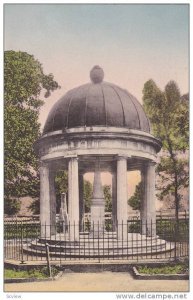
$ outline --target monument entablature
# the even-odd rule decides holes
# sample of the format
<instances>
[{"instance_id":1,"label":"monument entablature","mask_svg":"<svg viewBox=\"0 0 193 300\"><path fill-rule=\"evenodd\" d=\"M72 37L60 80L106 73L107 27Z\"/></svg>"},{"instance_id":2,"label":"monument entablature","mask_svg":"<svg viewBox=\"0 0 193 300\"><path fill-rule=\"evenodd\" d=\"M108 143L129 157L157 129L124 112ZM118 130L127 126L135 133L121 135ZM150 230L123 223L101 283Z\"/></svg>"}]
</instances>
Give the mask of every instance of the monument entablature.
<instances>
[{"instance_id":1,"label":"monument entablature","mask_svg":"<svg viewBox=\"0 0 193 300\"><path fill-rule=\"evenodd\" d=\"M40 156L43 160L51 158L56 158L64 153L64 157L72 155L76 153L77 155L96 154L104 154L105 150L107 154L115 155L122 154L129 157L134 156L143 157L149 159L156 160L156 152L159 146L160 149L160 142L151 135L146 133L135 131L133 130L132 132L119 129L118 131L112 129L100 128L95 128L94 127L92 132L87 131L86 133L78 128L77 132L74 130L70 130L64 134L63 133L59 133L43 136L41 140L40 139L36 145L36 148Z\"/></svg>"}]
</instances>

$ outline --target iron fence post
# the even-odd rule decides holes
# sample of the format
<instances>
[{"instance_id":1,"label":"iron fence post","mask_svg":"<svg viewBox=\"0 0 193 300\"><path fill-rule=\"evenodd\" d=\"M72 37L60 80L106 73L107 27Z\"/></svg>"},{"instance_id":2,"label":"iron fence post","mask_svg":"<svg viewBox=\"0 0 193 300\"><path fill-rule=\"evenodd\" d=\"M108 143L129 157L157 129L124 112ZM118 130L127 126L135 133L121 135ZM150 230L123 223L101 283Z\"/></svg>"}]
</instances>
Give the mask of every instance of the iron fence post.
<instances>
[{"instance_id":1,"label":"iron fence post","mask_svg":"<svg viewBox=\"0 0 193 300\"><path fill-rule=\"evenodd\" d=\"M176 239L177 235L176 237L177 233L177 224L175 220L174 227L174 234L175 232L174 237L174 256L175 262L177 259L177 243Z\"/></svg>"},{"instance_id":2,"label":"iron fence post","mask_svg":"<svg viewBox=\"0 0 193 300\"><path fill-rule=\"evenodd\" d=\"M99 240L100 236L99 227L99 220L98 223L98 260L100 264L100 247Z\"/></svg>"},{"instance_id":3,"label":"iron fence post","mask_svg":"<svg viewBox=\"0 0 193 300\"><path fill-rule=\"evenodd\" d=\"M49 274L49 277L53 278L52 277L52 272L50 263L50 259L49 244L47 243L45 243L46 252L47 266Z\"/></svg>"},{"instance_id":4,"label":"iron fence post","mask_svg":"<svg viewBox=\"0 0 193 300\"><path fill-rule=\"evenodd\" d=\"M157 232L158 236L154 236L155 233L153 220L139 220L131 219L126 223L116 221L117 229L119 228L120 236L112 230L112 225L108 220L106 233L105 228L105 223L102 228L99 221L90 225L86 230L86 234L78 235L76 241L74 240L76 227L80 225L75 223L69 224L69 231L63 233L59 229L59 237L57 234L57 223L53 225L45 224L29 224L28 221L12 220L5 221L4 234L4 252L5 258L17 259L19 263L24 264L31 260L47 259L47 252L49 253L49 260L60 260L60 265L64 256L65 260L77 259L76 253L79 252L79 259L91 259L96 260L100 263L106 258L107 260L114 259L123 259L128 258L140 260L143 259L157 259L164 258L170 260L178 261L182 257L188 257L189 219L188 212L184 211L183 218L181 218L179 223L174 219L159 219L157 223ZM48 231L52 232L52 226L55 227L55 243L53 243L54 237L53 235L51 245L47 239L49 236ZM139 234L143 225L146 230L143 235ZM45 244L47 241L49 245L49 249L46 253ZM127 237L124 238L123 229L125 233L125 225L126 227ZM132 234L128 236L129 227ZM87 232L90 226L91 232ZM69 233L71 229L71 236Z\"/></svg>"},{"instance_id":5,"label":"iron fence post","mask_svg":"<svg viewBox=\"0 0 193 300\"><path fill-rule=\"evenodd\" d=\"M25 262L24 263L23 250L23 224L21 221L21 263L19 264L24 264Z\"/></svg>"}]
</instances>

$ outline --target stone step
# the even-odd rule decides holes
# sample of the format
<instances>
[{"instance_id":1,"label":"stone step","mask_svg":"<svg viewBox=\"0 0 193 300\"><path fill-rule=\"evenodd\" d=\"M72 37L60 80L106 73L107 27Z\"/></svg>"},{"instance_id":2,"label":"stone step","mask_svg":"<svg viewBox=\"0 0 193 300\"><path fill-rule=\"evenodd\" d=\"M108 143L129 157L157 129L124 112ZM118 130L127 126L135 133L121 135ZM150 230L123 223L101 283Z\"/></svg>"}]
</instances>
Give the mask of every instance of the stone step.
<instances>
[{"instance_id":1,"label":"stone step","mask_svg":"<svg viewBox=\"0 0 193 300\"><path fill-rule=\"evenodd\" d=\"M61 253L79 253L83 252L86 253L90 253L98 251L105 253L106 252L111 252L116 253L116 251L121 252L125 251L128 252L128 251L135 252L135 251L140 252L148 252L161 250L163 251L165 250L167 245L165 241L159 239L151 243L128 243L119 243L113 244L115 243L99 244L85 243L84 245L78 244L79 245L74 245L66 244L65 246L57 245L50 245L49 249L50 251L51 252L60 254ZM45 252L45 244L37 241L33 241L28 247L28 249L32 249L30 250Z\"/></svg>"},{"instance_id":2,"label":"stone step","mask_svg":"<svg viewBox=\"0 0 193 300\"><path fill-rule=\"evenodd\" d=\"M96 243L92 243L92 241L83 243L80 242L75 244L67 243L65 245L57 244L57 241L54 246L54 244L49 244L49 247L50 251L58 251L56 252L63 251L76 249L78 250L82 248L83 249L109 249L125 249L132 248L130 249L141 248L145 248L160 247L164 247L166 243L164 240L158 239L148 243L148 242L143 241L133 242L123 242L125 241L119 242L113 242L111 241L103 243L103 242L99 243L95 242ZM31 248L36 249L43 251L45 250L45 243L36 240L31 242Z\"/></svg>"},{"instance_id":3,"label":"stone step","mask_svg":"<svg viewBox=\"0 0 193 300\"><path fill-rule=\"evenodd\" d=\"M123 257L149 255L153 255L168 252L173 250L174 249L174 245L169 244L171 243L167 243L163 246L159 247L159 246L146 249L141 248L143 249L138 248L134 249L129 248L125 249L114 249L110 250L96 249L88 251L89 250L83 249L79 251L72 251L72 249L69 249L69 251L62 252L54 252L50 251L50 257L59 257L68 259L69 258L74 258L78 259L85 258L100 258L98 257L105 258L116 258ZM29 255L44 257L46 256L46 254L45 250L43 251L33 249L30 247L25 247L24 246L23 251Z\"/></svg>"},{"instance_id":4,"label":"stone step","mask_svg":"<svg viewBox=\"0 0 193 300\"><path fill-rule=\"evenodd\" d=\"M97 237L89 236L89 233L83 235L82 236L81 234L78 241L76 241L70 240L69 236L67 235L57 235L45 238L39 238L39 241L42 243L54 244L63 245L69 244L73 245L81 243L88 243L86 242L92 243L94 240L94 243L101 243L108 241L113 243L117 243L117 239L116 235L111 236L110 234L105 236ZM135 242L139 243L140 241L147 242L153 242L159 239L159 237L157 236L151 237L147 237L143 235L137 234L130 234L129 232L126 242ZM122 243L122 240L118 240L119 243Z\"/></svg>"}]
</instances>

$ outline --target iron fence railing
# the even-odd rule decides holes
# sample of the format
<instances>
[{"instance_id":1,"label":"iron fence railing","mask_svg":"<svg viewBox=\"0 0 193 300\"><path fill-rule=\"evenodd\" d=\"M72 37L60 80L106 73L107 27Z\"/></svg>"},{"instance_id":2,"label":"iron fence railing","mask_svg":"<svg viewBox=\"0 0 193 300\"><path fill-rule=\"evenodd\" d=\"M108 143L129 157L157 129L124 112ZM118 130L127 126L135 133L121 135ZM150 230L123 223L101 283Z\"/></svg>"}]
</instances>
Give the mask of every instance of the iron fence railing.
<instances>
[{"instance_id":1,"label":"iron fence railing","mask_svg":"<svg viewBox=\"0 0 193 300\"><path fill-rule=\"evenodd\" d=\"M108 260L162 260L174 260L189 256L189 218L184 218L177 221L173 219L157 219L155 224L151 220L145 223L137 218L129 220L125 225L123 222L114 224L111 219L105 220L105 224L91 224L88 220L82 224L64 224L59 222L53 226L45 224L41 226L39 222L25 222L14 220L4 222L4 256L6 260L16 260L22 262L34 260L46 260L46 244L49 248L50 259L53 261L82 260L95 260L99 261Z\"/></svg>"},{"instance_id":2,"label":"iron fence railing","mask_svg":"<svg viewBox=\"0 0 193 300\"><path fill-rule=\"evenodd\" d=\"M39 215L22 215L18 214L20 215L15 215L11 216L5 215L5 221L15 221L15 220L24 222L28 223L35 222L39 222ZM156 218L159 219L175 219L175 209L170 209L162 210L162 209L156 211ZM140 211L136 210L133 210L129 212L130 219L140 219ZM189 218L189 210L179 210L178 217L180 219ZM112 219L112 213L110 212L105 212L105 219ZM87 219L90 220L91 215L90 213L86 213L85 212L84 217L85 222ZM56 214L56 219L59 220L59 214Z\"/></svg>"}]
</instances>

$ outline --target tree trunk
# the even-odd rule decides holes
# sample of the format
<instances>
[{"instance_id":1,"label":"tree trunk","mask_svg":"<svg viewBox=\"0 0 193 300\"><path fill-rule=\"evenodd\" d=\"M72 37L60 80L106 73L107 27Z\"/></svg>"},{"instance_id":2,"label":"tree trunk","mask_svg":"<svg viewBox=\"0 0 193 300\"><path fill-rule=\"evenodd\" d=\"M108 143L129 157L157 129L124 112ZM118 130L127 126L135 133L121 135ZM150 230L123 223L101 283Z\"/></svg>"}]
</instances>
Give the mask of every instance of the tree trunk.
<instances>
[{"instance_id":1,"label":"tree trunk","mask_svg":"<svg viewBox=\"0 0 193 300\"><path fill-rule=\"evenodd\" d=\"M176 163L175 153L173 152L171 140L170 140L169 136L167 136L167 140L169 148L168 150L170 154L170 156L173 162L175 175L175 188L174 192L175 202L175 216L177 224L177 228L178 226L179 214L179 205L178 188L178 175L176 166L177 162Z\"/></svg>"},{"instance_id":2,"label":"tree trunk","mask_svg":"<svg viewBox=\"0 0 193 300\"><path fill-rule=\"evenodd\" d=\"M175 195L174 193L175 201L175 216L177 223L179 219L179 202L178 193L177 178L176 178L177 176L175 175Z\"/></svg>"},{"instance_id":3,"label":"tree trunk","mask_svg":"<svg viewBox=\"0 0 193 300\"><path fill-rule=\"evenodd\" d=\"M175 235L175 239L178 240L179 232L179 204L178 189L178 182L177 173L175 173L175 214L176 224Z\"/></svg>"}]
</instances>

